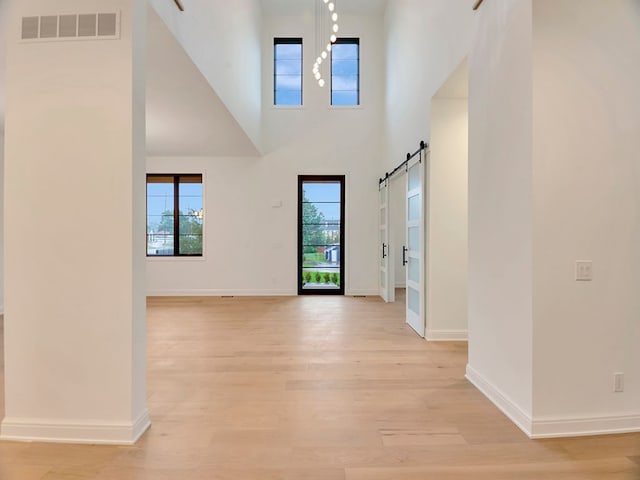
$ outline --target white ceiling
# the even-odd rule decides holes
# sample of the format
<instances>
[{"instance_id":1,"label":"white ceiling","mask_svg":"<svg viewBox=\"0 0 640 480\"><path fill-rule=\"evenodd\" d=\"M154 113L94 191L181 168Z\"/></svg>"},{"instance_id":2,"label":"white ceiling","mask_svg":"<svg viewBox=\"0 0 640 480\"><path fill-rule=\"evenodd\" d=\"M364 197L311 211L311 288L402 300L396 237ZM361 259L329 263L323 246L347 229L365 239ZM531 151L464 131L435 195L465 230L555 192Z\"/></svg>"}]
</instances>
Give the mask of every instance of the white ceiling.
<instances>
[{"instance_id":1,"label":"white ceiling","mask_svg":"<svg viewBox=\"0 0 640 480\"><path fill-rule=\"evenodd\" d=\"M153 9L150 6L148 23L147 80L147 154L154 156L252 156L258 154L249 139ZM265 14L284 15L313 11L314 4L321 0L261 0ZM350 14L383 14L388 0L333 0L339 12ZM5 37L0 33L0 135L4 135L5 101ZM6 23L9 0L0 0L0 32L7 32Z\"/></svg>"},{"instance_id":2,"label":"white ceiling","mask_svg":"<svg viewBox=\"0 0 640 480\"><path fill-rule=\"evenodd\" d=\"M436 93L435 98L450 98L461 99L468 98L469 84L469 73L467 60L465 59L456 69Z\"/></svg>"},{"instance_id":3,"label":"white ceiling","mask_svg":"<svg viewBox=\"0 0 640 480\"><path fill-rule=\"evenodd\" d=\"M186 156L254 156L257 152L244 132L154 11L149 9L147 76L147 154L157 156L181 155ZM8 5L11 0L0 0L0 72L0 135L4 135L5 103L5 84L6 40L2 34L7 31L6 24ZM265 13L277 15L296 14L313 11L314 3L321 0L260 0ZM350 14L384 14L388 0L333 0L339 12Z\"/></svg>"},{"instance_id":4,"label":"white ceiling","mask_svg":"<svg viewBox=\"0 0 640 480\"><path fill-rule=\"evenodd\" d=\"M296 15L307 12L314 12L315 4L321 0L261 0L263 12L270 15ZM332 0L336 5L336 11L348 14L360 14L364 15L377 14L383 14L387 6L388 0Z\"/></svg>"},{"instance_id":5,"label":"white ceiling","mask_svg":"<svg viewBox=\"0 0 640 480\"><path fill-rule=\"evenodd\" d=\"M181 46L152 7L148 7L147 60L147 153L151 156L256 156L258 153L250 140Z\"/></svg>"},{"instance_id":6,"label":"white ceiling","mask_svg":"<svg viewBox=\"0 0 640 480\"><path fill-rule=\"evenodd\" d=\"M257 152L244 132L153 9L149 6L148 13L147 57L147 154L151 156L256 156ZM0 135L4 135L5 101L5 38L0 34ZM6 32L5 23L9 0L0 0L0 32Z\"/></svg>"}]
</instances>

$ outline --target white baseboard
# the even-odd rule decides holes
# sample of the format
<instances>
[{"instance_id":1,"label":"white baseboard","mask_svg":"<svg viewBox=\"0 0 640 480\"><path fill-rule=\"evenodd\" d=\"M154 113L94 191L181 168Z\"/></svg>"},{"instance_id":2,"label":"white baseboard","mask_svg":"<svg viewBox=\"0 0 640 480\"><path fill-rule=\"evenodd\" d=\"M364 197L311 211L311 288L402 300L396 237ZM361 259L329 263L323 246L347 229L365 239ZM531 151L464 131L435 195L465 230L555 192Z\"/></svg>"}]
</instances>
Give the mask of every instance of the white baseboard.
<instances>
[{"instance_id":1,"label":"white baseboard","mask_svg":"<svg viewBox=\"0 0 640 480\"><path fill-rule=\"evenodd\" d=\"M362 290L351 290L345 291L345 296L380 296L379 290L377 289L369 290L366 289Z\"/></svg>"},{"instance_id":2,"label":"white baseboard","mask_svg":"<svg viewBox=\"0 0 640 480\"><path fill-rule=\"evenodd\" d=\"M4 315L4 306L2 305L0 305L0 315Z\"/></svg>"},{"instance_id":3,"label":"white baseboard","mask_svg":"<svg viewBox=\"0 0 640 480\"><path fill-rule=\"evenodd\" d=\"M577 417L530 417L496 387L485 379L468 364L466 378L490 400L530 438L535 439L618 434L640 432L640 414L603 416Z\"/></svg>"},{"instance_id":4,"label":"white baseboard","mask_svg":"<svg viewBox=\"0 0 640 480\"><path fill-rule=\"evenodd\" d=\"M297 296L297 290L225 290L203 289L195 289L193 290L151 290L147 291L147 296L151 297L182 296L222 297L223 296L293 296Z\"/></svg>"},{"instance_id":5,"label":"white baseboard","mask_svg":"<svg viewBox=\"0 0 640 480\"><path fill-rule=\"evenodd\" d=\"M619 415L621 416L562 418L534 418L532 429L532 434L529 436L534 439L602 435L640 432L640 415Z\"/></svg>"},{"instance_id":6,"label":"white baseboard","mask_svg":"<svg viewBox=\"0 0 640 480\"><path fill-rule=\"evenodd\" d=\"M0 439L14 441L83 444L116 445L133 445L151 425L149 414L146 409L135 422L129 423L125 422L121 423L109 422L100 424L76 423L65 423L51 420L39 419L5 418L2 422L0 433Z\"/></svg>"},{"instance_id":7,"label":"white baseboard","mask_svg":"<svg viewBox=\"0 0 640 480\"><path fill-rule=\"evenodd\" d=\"M427 341L468 341L468 330L433 330L427 329L425 337Z\"/></svg>"},{"instance_id":8,"label":"white baseboard","mask_svg":"<svg viewBox=\"0 0 640 480\"><path fill-rule=\"evenodd\" d=\"M395 288L406 288L406 282L400 282L395 284Z\"/></svg>"},{"instance_id":9,"label":"white baseboard","mask_svg":"<svg viewBox=\"0 0 640 480\"><path fill-rule=\"evenodd\" d=\"M476 371L469 365L467 365L466 372L466 378L498 408L528 436L532 437L532 418L527 414L514 402Z\"/></svg>"},{"instance_id":10,"label":"white baseboard","mask_svg":"<svg viewBox=\"0 0 640 480\"><path fill-rule=\"evenodd\" d=\"M203 289L195 289L193 290L150 290L145 294L149 297L166 297L170 296L181 297L179 296L208 297L237 296L239 297L248 296L254 296L258 297L265 296L269 297L288 296L298 296L297 290L225 290ZM379 296L378 290L350 290L344 293L347 296Z\"/></svg>"}]
</instances>

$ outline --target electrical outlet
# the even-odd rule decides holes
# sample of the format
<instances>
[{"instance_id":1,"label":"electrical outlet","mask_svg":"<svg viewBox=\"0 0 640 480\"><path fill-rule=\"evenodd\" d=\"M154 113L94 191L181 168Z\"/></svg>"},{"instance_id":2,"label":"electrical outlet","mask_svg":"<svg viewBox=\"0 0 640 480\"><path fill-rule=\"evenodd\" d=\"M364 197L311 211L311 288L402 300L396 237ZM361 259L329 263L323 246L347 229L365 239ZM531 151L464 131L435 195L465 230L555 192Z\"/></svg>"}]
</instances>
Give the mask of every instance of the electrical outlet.
<instances>
[{"instance_id":1,"label":"electrical outlet","mask_svg":"<svg viewBox=\"0 0 640 480\"><path fill-rule=\"evenodd\" d=\"M576 281L593 281L593 270L592 261L576 261L575 276Z\"/></svg>"},{"instance_id":2,"label":"electrical outlet","mask_svg":"<svg viewBox=\"0 0 640 480\"><path fill-rule=\"evenodd\" d=\"M614 381L613 384L613 389L614 393L619 393L624 392L624 373L614 373L613 376Z\"/></svg>"}]
</instances>

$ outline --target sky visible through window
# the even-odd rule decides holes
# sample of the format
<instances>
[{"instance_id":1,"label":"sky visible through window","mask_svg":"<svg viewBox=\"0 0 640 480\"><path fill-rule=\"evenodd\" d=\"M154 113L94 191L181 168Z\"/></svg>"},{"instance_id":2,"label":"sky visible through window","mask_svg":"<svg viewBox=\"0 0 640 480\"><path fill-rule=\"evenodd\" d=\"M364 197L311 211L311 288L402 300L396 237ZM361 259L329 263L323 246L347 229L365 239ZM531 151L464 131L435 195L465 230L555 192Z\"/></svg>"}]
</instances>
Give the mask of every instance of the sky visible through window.
<instances>
[{"instance_id":1,"label":"sky visible through window","mask_svg":"<svg viewBox=\"0 0 640 480\"><path fill-rule=\"evenodd\" d=\"M343 106L352 106L359 105L359 45L357 40L339 40L332 48L331 56L332 66L331 70L332 76L331 83L332 105Z\"/></svg>"},{"instance_id":2,"label":"sky visible through window","mask_svg":"<svg viewBox=\"0 0 640 480\"><path fill-rule=\"evenodd\" d=\"M173 215L174 205L174 187L173 183L149 183L147 186L147 215L150 221L149 223L159 222L164 214ZM202 210L202 185L193 183L181 183L179 187L179 195L180 210L185 216L192 212L198 212Z\"/></svg>"},{"instance_id":3,"label":"sky visible through window","mask_svg":"<svg viewBox=\"0 0 640 480\"><path fill-rule=\"evenodd\" d=\"M202 219L203 205L201 180L195 181L180 181L178 186L179 232L175 232L175 213L174 209L175 195L174 189L175 185L173 176L155 177L147 183L147 255L202 255ZM180 252L175 252L175 241L179 236L180 246Z\"/></svg>"},{"instance_id":4,"label":"sky visible through window","mask_svg":"<svg viewBox=\"0 0 640 480\"><path fill-rule=\"evenodd\" d=\"M342 209L343 205L342 192L342 182L331 179L323 180L303 180L302 184L301 225L300 223L301 245L299 264L301 275L299 282L301 290L332 290L339 293L342 283Z\"/></svg>"},{"instance_id":5,"label":"sky visible through window","mask_svg":"<svg viewBox=\"0 0 640 480\"><path fill-rule=\"evenodd\" d=\"M287 43L280 43L276 38L274 52L274 105L297 106L302 105L302 44L300 39L298 43L293 43L293 40L287 39Z\"/></svg>"},{"instance_id":6,"label":"sky visible through window","mask_svg":"<svg viewBox=\"0 0 640 480\"><path fill-rule=\"evenodd\" d=\"M312 203L319 213L321 213L326 221L332 222L340 222L341 198L341 192L340 183L331 182L315 183L306 182L303 187L304 195L304 201Z\"/></svg>"}]
</instances>

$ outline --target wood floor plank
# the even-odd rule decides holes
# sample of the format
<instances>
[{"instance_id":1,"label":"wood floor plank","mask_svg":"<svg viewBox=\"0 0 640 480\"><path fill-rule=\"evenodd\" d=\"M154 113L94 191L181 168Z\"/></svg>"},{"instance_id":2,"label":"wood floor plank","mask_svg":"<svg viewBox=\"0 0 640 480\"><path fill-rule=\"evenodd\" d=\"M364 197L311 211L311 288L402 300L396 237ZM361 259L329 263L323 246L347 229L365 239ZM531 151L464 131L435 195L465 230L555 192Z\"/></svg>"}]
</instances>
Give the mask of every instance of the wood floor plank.
<instances>
[{"instance_id":1,"label":"wood floor plank","mask_svg":"<svg viewBox=\"0 0 640 480\"><path fill-rule=\"evenodd\" d=\"M148 403L153 425L135 447L104 447L0 442L0 480L422 480L426 479L529 480L640 480L640 438L639 434L531 441L464 378L467 356L466 343L429 343L417 337L404 321L404 303L386 304L375 298L321 297L297 297L289 298L151 298L148 302Z\"/></svg>"}]
</instances>

